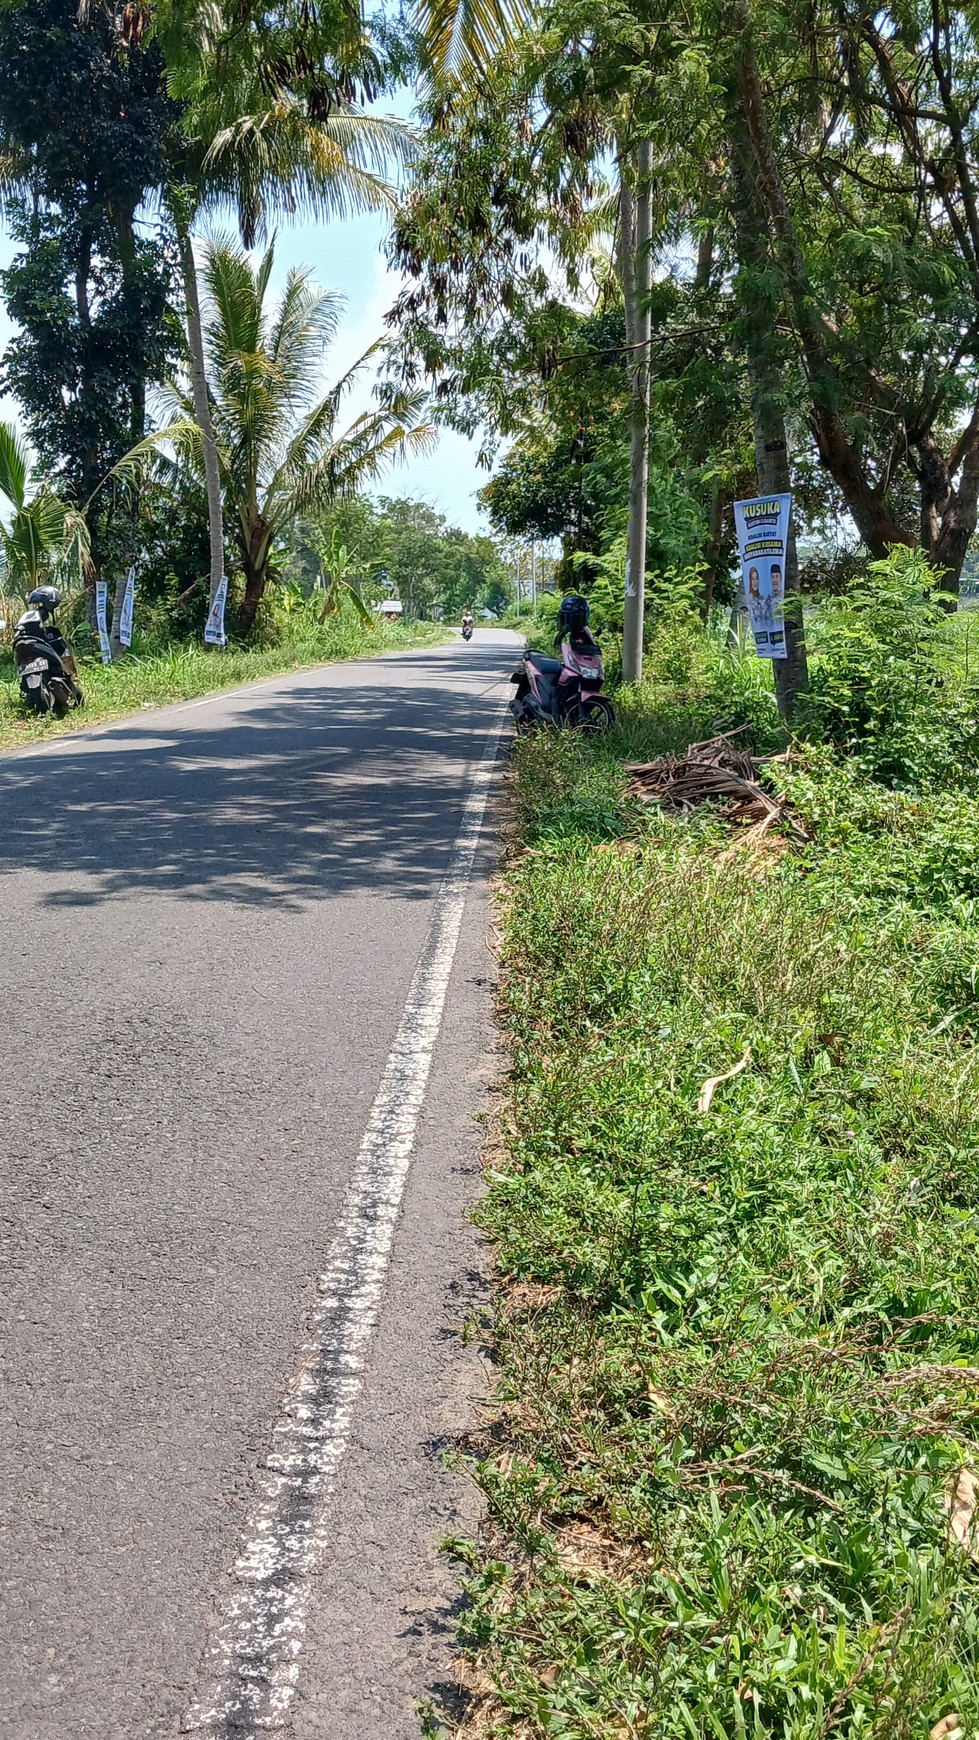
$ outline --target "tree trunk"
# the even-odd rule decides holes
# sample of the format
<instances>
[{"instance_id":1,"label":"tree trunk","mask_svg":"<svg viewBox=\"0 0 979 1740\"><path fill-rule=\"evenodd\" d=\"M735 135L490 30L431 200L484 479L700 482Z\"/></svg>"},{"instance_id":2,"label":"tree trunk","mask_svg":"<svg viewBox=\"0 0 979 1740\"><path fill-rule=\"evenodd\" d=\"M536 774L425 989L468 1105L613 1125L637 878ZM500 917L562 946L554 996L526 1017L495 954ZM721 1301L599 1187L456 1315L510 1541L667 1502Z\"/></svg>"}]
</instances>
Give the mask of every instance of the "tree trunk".
<instances>
[{"instance_id":1,"label":"tree trunk","mask_svg":"<svg viewBox=\"0 0 979 1740\"><path fill-rule=\"evenodd\" d=\"M192 394L195 418L201 431L208 513L210 553L209 595L212 605L224 574L223 510L220 472L206 379L204 345L196 265L189 225L178 216L176 223L184 287Z\"/></svg>"},{"instance_id":2,"label":"tree trunk","mask_svg":"<svg viewBox=\"0 0 979 1740\"><path fill-rule=\"evenodd\" d=\"M704 554L704 587L700 613L703 621L707 622L713 600L722 547L725 515L730 504L730 495L727 489L722 486L715 488L711 502L708 536Z\"/></svg>"},{"instance_id":3,"label":"tree trunk","mask_svg":"<svg viewBox=\"0 0 979 1740\"><path fill-rule=\"evenodd\" d=\"M133 482L126 493L129 512L129 530L127 554L115 584L110 632L110 656L114 660L127 651L120 638L121 619L127 588L128 572L137 560L139 513L139 489ZM144 438L146 421L146 380L142 375L134 375L130 384L130 446L134 447ZM133 262L133 243L132 222L121 227L121 256L124 262L124 272Z\"/></svg>"},{"instance_id":4,"label":"tree trunk","mask_svg":"<svg viewBox=\"0 0 979 1740\"><path fill-rule=\"evenodd\" d=\"M651 152L648 141L639 145L635 193L630 183L630 169L620 157L620 266L623 288L630 383L630 473L622 666L624 682L638 682L642 677L648 492L650 348L651 194L649 183Z\"/></svg>"},{"instance_id":5,"label":"tree trunk","mask_svg":"<svg viewBox=\"0 0 979 1740\"><path fill-rule=\"evenodd\" d=\"M86 411L96 389L91 348L91 313L89 295L92 259L92 241L90 229L83 225L79 238L74 277L75 301L79 328L83 338L79 401ZM96 629L96 585L102 574L103 553L100 522L96 511L89 518L90 542L89 560L85 567L86 617L94 635ZM98 489L102 479L98 449L89 442L81 456L80 492L82 501L87 503Z\"/></svg>"},{"instance_id":6,"label":"tree trunk","mask_svg":"<svg viewBox=\"0 0 979 1740\"><path fill-rule=\"evenodd\" d=\"M783 360L777 329L779 289L772 281L772 262L765 216L751 143L736 99L728 104L737 252L742 275L740 319L750 386L753 430L759 493L765 495L792 492L784 412ZM799 604L798 562L794 526L790 521L784 578L786 658L773 661L776 695L780 714L789 721L808 680L804 627ZM743 292L750 275L748 296Z\"/></svg>"},{"instance_id":7,"label":"tree trunk","mask_svg":"<svg viewBox=\"0 0 979 1740\"><path fill-rule=\"evenodd\" d=\"M239 636L244 640L251 633L266 586L266 574L246 571L245 584L243 596L237 612L236 625Z\"/></svg>"},{"instance_id":8,"label":"tree trunk","mask_svg":"<svg viewBox=\"0 0 979 1740\"><path fill-rule=\"evenodd\" d=\"M701 234L698 239L697 260L694 283L695 290L706 291L710 286L714 262L715 234L714 226L712 225Z\"/></svg>"},{"instance_id":9,"label":"tree trunk","mask_svg":"<svg viewBox=\"0 0 979 1740\"><path fill-rule=\"evenodd\" d=\"M254 501L247 512L243 510L242 519L235 534L245 582L243 596L236 615L236 629L242 639L247 638L254 626L258 610L270 579L275 577L271 564L272 541L272 529Z\"/></svg>"}]
</instances>

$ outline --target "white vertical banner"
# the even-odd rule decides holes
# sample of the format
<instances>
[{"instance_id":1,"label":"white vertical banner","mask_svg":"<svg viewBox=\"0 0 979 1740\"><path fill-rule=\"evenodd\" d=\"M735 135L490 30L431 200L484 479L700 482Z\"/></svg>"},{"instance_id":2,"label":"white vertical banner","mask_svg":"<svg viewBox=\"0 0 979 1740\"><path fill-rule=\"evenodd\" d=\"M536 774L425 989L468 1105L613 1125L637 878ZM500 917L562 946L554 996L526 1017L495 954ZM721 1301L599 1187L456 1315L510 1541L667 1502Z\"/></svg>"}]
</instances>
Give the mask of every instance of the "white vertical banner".
<instances>
[{"instance_id":1,"label":"white vertical banner","mask_svg":"<svg viewBox=\"0 0 979 1740\"><path fill-rule=\"evenodd\" d=\"M127 576L120 620L119 637L121 644L127 648L131 646L133 633L135 578L135 567L131 566Z\"/></svg>"},{"instance_id":2,"label":"white vertical banner","mask_svg":"<svg viewBox=\"0 0 979 1740\"><path fill-rule=\"evenodd\" d=\"M221 580L213 601L204 631L204 640L206 644L224 647L226 643L225 624L225 611L227 596L227 579L225 575Z\"/></svg>"},{"instance_id":3,"label":"white vertical banner","mask_svg":"<svg viewBox=\"0 0 979 1740\"><path fill-rule=\"evenodd\" d=\"M108 585L106 581L98 580L96 584L96 622L103 663L107 665L111 662L111 648L107 625Z\"/></svg>"},{"instance_id":4,"label":"white vertical banner","mask_svg":"<svg viewBox=\"0 0 979 1740\"><path fill-rule=\"evenodd\" d=\"M784 620L785 581L792 496L787 493L735 502L734 507L745 601L758 657L781 659L787 656Z\"/></svg>"}]
</instances>

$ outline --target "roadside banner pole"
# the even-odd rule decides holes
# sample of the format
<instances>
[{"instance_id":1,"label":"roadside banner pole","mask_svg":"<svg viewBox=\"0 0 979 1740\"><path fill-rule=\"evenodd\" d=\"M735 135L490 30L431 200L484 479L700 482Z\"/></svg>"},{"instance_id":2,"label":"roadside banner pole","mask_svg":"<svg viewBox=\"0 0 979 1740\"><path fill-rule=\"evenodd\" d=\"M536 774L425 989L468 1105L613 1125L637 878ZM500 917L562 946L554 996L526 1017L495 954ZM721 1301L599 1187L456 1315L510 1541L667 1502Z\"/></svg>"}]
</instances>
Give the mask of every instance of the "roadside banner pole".
<instances>
[{"instance_id":1,"label":"roadside banner pole","mask_svg":"<svg viewBox=\"0 0 979 1740\"><path fill-rule=\"evenodd\" d=\"M204 633L205 644L224 647L226 643L225 622L225 611L227 595L227 577L223 576L214 597Z\"/></svg>"},{"instance_id":2,"label":"roadside banner pole","mask_svg":"<svg viewBox=\"0 0 979 1740\"><path fill-rule=\"evenodd\" d=\"M134 615L135 568L133 564L128 572L119 626L119 636L120 642L124 647L129 648L132 642Z\"/></svg>"},{"instance_id":3,"label":"roadside banner pole","mask_svg":"<svg viewBox=\"0 0 979 1740\"><path fill-rule=\"evenodd\" d=\"M107 625L108 581L98 580L96 584L96 623L103 664L107 665L111 663L111 645Z\"/></svg>"}]
</instances>

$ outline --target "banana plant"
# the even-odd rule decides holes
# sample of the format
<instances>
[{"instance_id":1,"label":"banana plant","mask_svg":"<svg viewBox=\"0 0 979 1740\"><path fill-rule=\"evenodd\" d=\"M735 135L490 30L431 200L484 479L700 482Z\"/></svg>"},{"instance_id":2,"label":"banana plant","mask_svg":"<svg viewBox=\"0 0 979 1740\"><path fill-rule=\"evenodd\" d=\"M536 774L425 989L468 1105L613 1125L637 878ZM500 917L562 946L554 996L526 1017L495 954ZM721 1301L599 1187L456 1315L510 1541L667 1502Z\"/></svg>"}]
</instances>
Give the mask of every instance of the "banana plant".
<instances>
[{"instance_id":1,"label":"banana plant","mask_svg":"<svg viewBox=\"0 0 979 1740\"><path fill-rule=\"evenodd\" d=\"M317 541L317 549L322 564L317 589L326 595L318 618L322 625L328 616L336 612L345 598L351 602L364 624L373 629L376 625L374 616L363 598L361 588L364 581L381 565L379 561L358 559L340 540L334 527L329 542Z\"/></svg>"},{"instance_id":2,"label":"banana plant","mask_svg":"<svg viewBox=\"0 0 979 1740\"><path fill-rule=\"evenodd\" d=\"M0 492L12 510L6 522L0 521L0 575L6 589L19 594L25 601L33 589L75 566L80 577L89 558L89 536L84 514L64 501L46 482L32 491L33 461L28 447L13 425L0 422Z\"/></svg>"}]
</instances>

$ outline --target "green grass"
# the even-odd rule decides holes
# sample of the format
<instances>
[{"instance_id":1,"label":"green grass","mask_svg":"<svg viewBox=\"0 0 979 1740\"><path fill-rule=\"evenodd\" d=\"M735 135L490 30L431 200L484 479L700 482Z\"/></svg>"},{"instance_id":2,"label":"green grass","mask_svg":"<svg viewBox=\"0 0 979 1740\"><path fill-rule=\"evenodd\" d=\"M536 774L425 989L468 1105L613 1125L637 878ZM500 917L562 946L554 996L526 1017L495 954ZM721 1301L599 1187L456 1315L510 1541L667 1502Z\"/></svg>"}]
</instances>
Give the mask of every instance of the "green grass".
<instances>
[{"instance_id":1,"label":"green grass","mask_svg":"<svg viewBox=\"0 0 979 1740\"><path fill-rule=\"evenodd\" d=\"M158 651L139 651L108 667L92 657L80 661L80 678L85 695L85 707L61 720L32 718L27 714L19 695L13 660L9 652L0 653L0 750L40 741L147 708L190 699L275 674L387 650L440 643L446 638L444 630L434 624L380 625L372 633L344 612L321 628L304 620L288 628L278 645L251 649L232 646L218 653L195 643L176 643Z\"/></svg>"},{"instance_id":2,"label":"green grass","mask_svg":"<svg viewBox=\"0 0 979 1740\"><path fill-rule=\"evenodd\" d=\"M625 698L621 731L603 744L547 735L517 744L513 780L521 842L504 880L502 1016L509 1053L495 1160L479 1219L493 1240L500 1271L496 1413L473 1458L489 1511L481 1540L455 1543L472 1595L462 1634L478 1693L460 1732L469 1735L817 1740L926 1740L935 1721L956 1710L966 1736L979 1733L977 1569L949 1533L943 1497L962 1466L979 1467L979 808L974 786L895 792L856 777L848 762L815 751L781 777L818 836L804 852L749 859L708 819L672 823L625 802L622 761L698 735L738 681L752 736L777 740L778 727L750 676L719 675L706 642L692 662L659 645L647 688ZM701 1087L749 1055L747 1065L698 1112Z\"/></svg>"}]
</instances>

